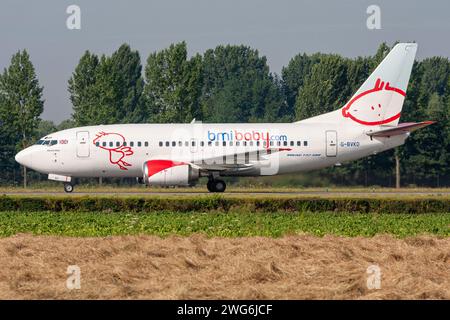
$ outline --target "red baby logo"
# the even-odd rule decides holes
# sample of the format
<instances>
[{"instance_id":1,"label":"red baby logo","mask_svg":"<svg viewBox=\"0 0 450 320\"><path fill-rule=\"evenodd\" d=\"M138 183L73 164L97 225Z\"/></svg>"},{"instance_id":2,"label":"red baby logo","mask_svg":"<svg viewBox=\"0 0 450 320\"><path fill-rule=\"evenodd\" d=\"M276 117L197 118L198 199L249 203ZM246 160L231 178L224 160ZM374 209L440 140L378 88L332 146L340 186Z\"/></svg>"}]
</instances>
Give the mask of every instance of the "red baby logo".
<instances>
[{"instance_id":1,"label":"red baby logo","mask_svg":"<svg viewBox=\"0 0 450 320\"><path fill-rule=\"evenodd\" d=\"M93 141L94 144L102 149L109 151L109 159L110 163L118 165L121 170L129 170L125 168L132 165L123 160L124 157L132 155L134 153L131 148L125 145L125 138L121 134L115 133L111 133L99 132L96 137ZM109 144L112 143L112 146Z\"/></svg>"},{"instance_id":2,"label":"red baby logo","mask_svg":"<svg viewBox=\"0 0 450 320\"><path fill-rule=\"evenodd\" d=\"M406 94L403 90L390 86L389 82L386 83L377 78L374 88L370 89L359 94L352 99L342 110L343 116L351 119L356 122L366 125L379 125L391 122L399 118L402 105Z\"/></svg>"}]
</instances>

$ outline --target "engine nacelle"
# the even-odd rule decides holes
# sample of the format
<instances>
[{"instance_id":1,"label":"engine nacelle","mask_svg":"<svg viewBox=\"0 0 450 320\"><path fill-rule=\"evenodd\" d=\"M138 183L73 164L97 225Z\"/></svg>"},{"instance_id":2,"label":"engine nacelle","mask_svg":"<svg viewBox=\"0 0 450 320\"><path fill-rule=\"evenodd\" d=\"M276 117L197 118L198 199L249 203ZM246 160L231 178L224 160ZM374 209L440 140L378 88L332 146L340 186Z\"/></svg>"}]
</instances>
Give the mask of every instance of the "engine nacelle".
<instances>
[{"instance_id":1,"label":"engine nacelle","mask_svg":"<svg viewBox=\"0 0 450 320\"><path fill-rule=\"evenodd\" d=\"M145 162L143 168L143 180L147 185L162 186L188 186L194 184L199 178L199 171L187 163L168 160L150 160Z\"/></svg>"}]
</instances>

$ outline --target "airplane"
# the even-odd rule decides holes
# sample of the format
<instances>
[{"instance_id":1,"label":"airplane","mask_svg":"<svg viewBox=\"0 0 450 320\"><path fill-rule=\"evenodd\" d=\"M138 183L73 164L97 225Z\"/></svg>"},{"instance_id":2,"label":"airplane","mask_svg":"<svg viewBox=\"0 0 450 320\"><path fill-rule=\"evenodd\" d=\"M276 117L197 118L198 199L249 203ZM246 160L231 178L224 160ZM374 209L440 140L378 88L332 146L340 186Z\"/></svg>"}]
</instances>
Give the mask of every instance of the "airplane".
<instances>
[{"instance_id":1,"label":"airplane","mask_svg":"<svg viewBox=\"0 0 450 320\"><path fill-rule=\"evenodd\" d=\"M87 126L64 130L47 135L31 146L19 152L15 158L19 164L48 175L48 179L63 182L65 192L73 192L76 178L89 177L132 177L149 186L192 186L202 178L208 178L207 189L211 192L224 192L227 186L222 177L233 176L268 176L314 170L337 165L372 155L402 145L412 131L428 126L435 121L398 124L417 48L417 43L398 43L389 53L344 106L337 110L307 119L290 123L254 123L250 124L234 123L211 124L198 121L184 124L122 124Z\"/></svg>"}]
</instances>

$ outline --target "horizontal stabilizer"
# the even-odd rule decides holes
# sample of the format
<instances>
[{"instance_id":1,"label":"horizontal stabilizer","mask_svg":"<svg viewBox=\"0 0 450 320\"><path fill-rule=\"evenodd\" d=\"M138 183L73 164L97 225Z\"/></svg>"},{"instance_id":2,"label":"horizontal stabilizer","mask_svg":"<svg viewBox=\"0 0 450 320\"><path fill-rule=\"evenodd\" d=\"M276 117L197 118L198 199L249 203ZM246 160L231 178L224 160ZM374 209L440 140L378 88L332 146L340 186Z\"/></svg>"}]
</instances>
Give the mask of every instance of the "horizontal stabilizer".
<instances>
[{"instance_id":1,"label":"horizontal stabilizer","mask_svg":"<svg viewBox=\"0 0 450 320\"><path fill-rule=\"evenodd\" d=\"M367 132L366 134L373 137L387 137L404 134L408 132L411 132L425 127L434 123L436 122L434 121L423 121L425 122L413 123L402 123L395 127L392 127L385 129L374 131Z\"/></svg>"}]
</instances>

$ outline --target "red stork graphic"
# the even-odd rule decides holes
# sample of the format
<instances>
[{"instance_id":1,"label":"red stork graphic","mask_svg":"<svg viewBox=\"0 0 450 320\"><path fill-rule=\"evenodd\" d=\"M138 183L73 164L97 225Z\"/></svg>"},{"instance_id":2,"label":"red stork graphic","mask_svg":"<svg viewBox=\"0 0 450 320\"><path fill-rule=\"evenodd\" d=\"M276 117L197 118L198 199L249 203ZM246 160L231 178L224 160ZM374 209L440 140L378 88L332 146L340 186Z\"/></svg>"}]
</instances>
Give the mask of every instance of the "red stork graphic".
<instances>
[{"instance_id":1,"label":"red stork graphic","mask_svg":"<svg viewBox=\"0 0 450 320\"><path fill-rule=\"evenodd\" d=\"M129 147L125 145L125 137L118 133L110 133L100 132L96 134L96 138L93 140L93 144L97 146L102 149L109 151L109 159L110 163L118 165L121 170L129 170L126 168L132 165L122 160L127 156L133 155L133 150ZM109 144L112 143L112 146Z\"/></svg>"}]
</instances>

